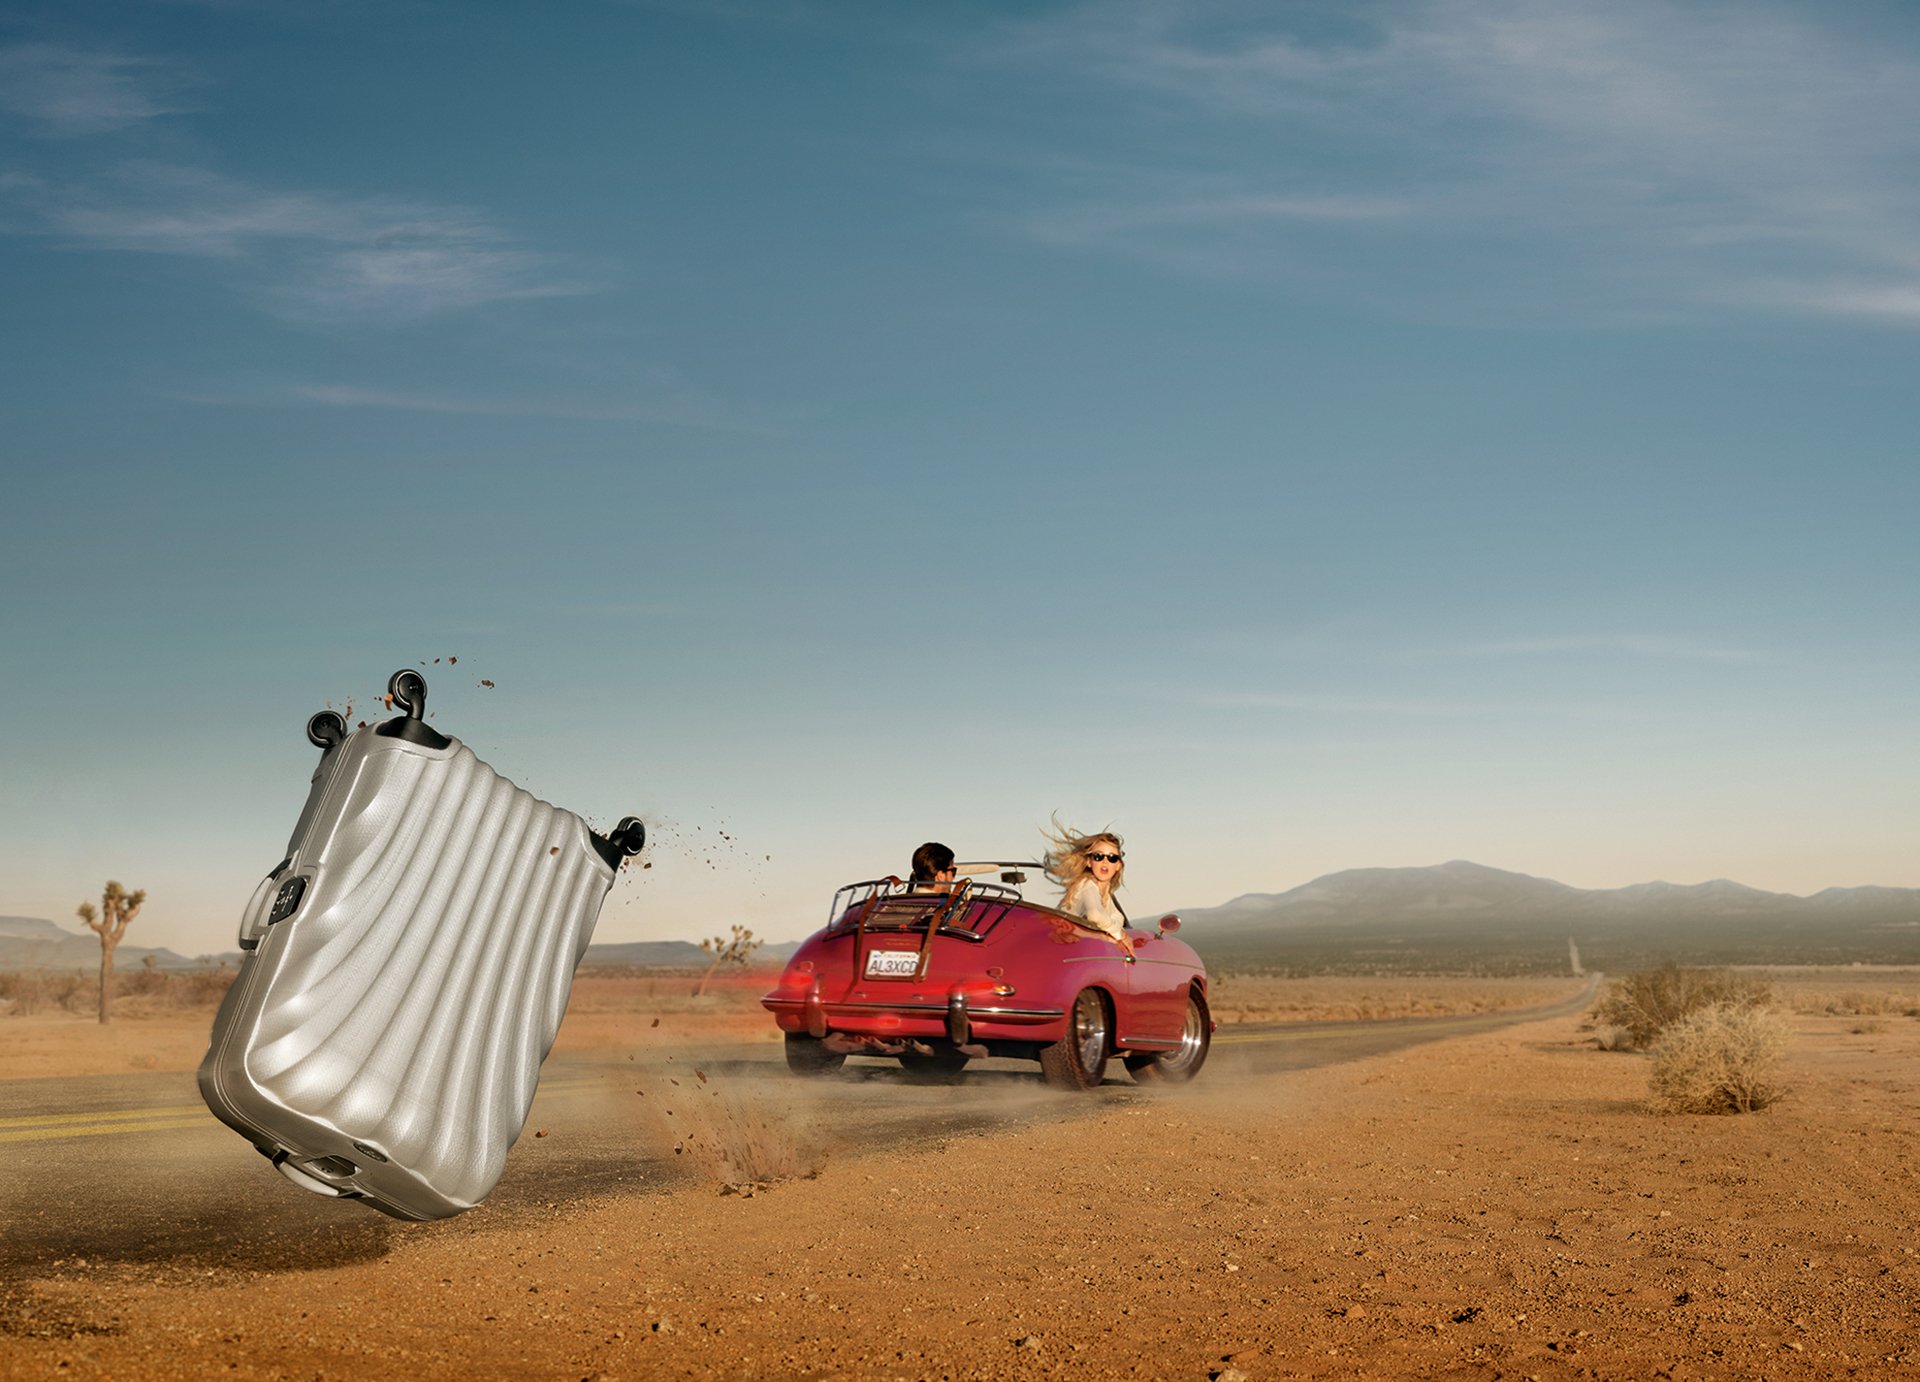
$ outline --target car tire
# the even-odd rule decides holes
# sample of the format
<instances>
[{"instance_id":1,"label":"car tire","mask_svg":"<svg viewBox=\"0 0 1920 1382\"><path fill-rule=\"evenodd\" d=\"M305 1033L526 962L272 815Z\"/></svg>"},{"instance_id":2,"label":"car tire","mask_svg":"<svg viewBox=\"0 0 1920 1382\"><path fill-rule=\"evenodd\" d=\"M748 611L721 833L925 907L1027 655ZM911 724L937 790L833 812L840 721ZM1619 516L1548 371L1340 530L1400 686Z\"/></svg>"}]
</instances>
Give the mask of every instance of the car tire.
<instances>
[{"instance_id":1,"label":"car tire","mask_svg":"<svg viewBox=\"0 0 1920 1382\"><path fill-rule=\"evenodd\" d=\"M1096 989L1087 988L1077 995L1068 1016L1068 1030L1060 1040L1040 1049L1039 1058L1045 1082L1052 1087L1071 1090L1091 1089L1103 1083L1106 1060L1112 1050L1112 1019L1105 995Z\"/></svg>"},{"instance_id":2,"label":"car tire","mask_svg":"<svg viewBox=\"0 0 1920 1382\"><path fill-rule=\"evenodd\" d=\"M950 1083L958 1080L969 1062L969 1057L954 1051L934 1051L926 1054L908 1048L898 1057L909 1079L924 1083Z\"/></svg>"},{"instance_id":3,"label":"car tire","mask_svg":"<svg viewBox=\"0 0 1920 1382\"><path fill-rule=\"evenodd\" d=\"M840 1070L846 1059L845 1054L827 1049L822 1040L803 1033L787 1033L785 1039L786 1062L790 1071L798 1075L816 1077L832 1074Z\"/></svg>"},{"instance_id":4,"label":"car tire","mask_svg":"<svg viewBox=\"0 0 1920 1382\"><path fill-rule=\"evenodd\" d=\"M1204 1064L1210 1049L1211 1024L1210 1013L1204 999L1196 992L1189 993L1181 1046L1171 1051L1131 1054L1125 1057L1125 1066L1137 1083L1181 1083L1192 1079Z\"/></svg>"}]
</instances>

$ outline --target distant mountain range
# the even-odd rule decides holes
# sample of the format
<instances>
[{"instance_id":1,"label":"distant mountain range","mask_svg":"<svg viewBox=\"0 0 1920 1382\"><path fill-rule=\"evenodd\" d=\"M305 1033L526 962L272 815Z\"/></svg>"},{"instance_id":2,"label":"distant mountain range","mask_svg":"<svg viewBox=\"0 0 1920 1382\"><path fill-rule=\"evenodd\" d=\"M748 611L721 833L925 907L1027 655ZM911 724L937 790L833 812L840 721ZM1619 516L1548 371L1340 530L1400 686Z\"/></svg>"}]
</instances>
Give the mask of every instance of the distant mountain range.
<instances>
[{"instance_id":1,"label":"distant mountain range","mask_svg":"<svg viewBox=\"0 0 1920 1382\"><path fill-rule=\"evenodd\" d=\"M713 958L692 942L680 941L599 943L590 946L582 963L583 968L600 967L641 967L706 968ZM799 947L799 941L777 944L764 944L753 952L752 963L757 966L782 963Z\"/></svg>"},{"instance_id":2,"label":"distant mountain range","mask_svg":"<svg viewBox=\"0 0 1920 1382\"><path fill-rule=\"evenodd\" d=\"M0 915L0 970L50 969L55 970L97 970L100 957L100 939L91 931L71 932L46 919ZM155 968L174 970L208 967L218 962L219 957L189 958L166 948L148 948L122 943L115 951L116 972L142 967L148 955L154 956ZM238 951L226 957L231 964L238 961Z\"/></svg>"},{"instance_id":3,"label":"distant mountain range","mask_svg":"<svg viewBox=\"0 0 1920 1382\"><path fill-rule=\"evenodd\" d=\"M1767 892L1724 879L1691 886L1654 882L1607 890L1583 890L1557 882L1458 860L1430 867L1361 869L1329 874L1281 894L1246 894L1218 907L1182 911L1187 937L1210 963L1258 965L1305 971L1333 968L1477 968L1489 972L1522 972L1567 965L1570 941L1587 967L1617 971L1669 959L1693 963L1920 963L1920 889L1877 887L1831 888L1809 897Z\"/></svg>"},{"instance_id":4,"label":"distant mountain range","mask_svg":"<svg viewBox=\"0 0 1920 1382\"><path fill-rule=\"evenodd\" d=\"M1515 973L1564 971L1576 950L1583 966L1617 973L1669 960L1682 963L1920 964L1920 889L1880 887L1834 888L1806 897L1767 892L1722 879L1692 886L1655 882L1608 890L1588 890L1462 860L1429 867L1359 869L1330 874L1279 894L1246 894L1218 907L1183 909L1184 937L1216 968L1257 968L1297 973L1425 971ZM98 938L36 918L0 917L0 969L91 969L98 965ZM588 948L585 966L704 968L710 958L690 941L604 943ZM137 968L150 953L162 969L238 963L238 951L195 958L123 944L116 954L117 969ZM798 947L792 942L761 947L755 963L779 963Z\"/></svg>"},{"instance_id":5,"label":"distant mountain range","mask_svg":"<svg viewBox=\"0 0 1920 1382\"><path fill-rule=\"evenodd\" d=\"M0 970L97 970L100 954L99 938L90 931L73 932L43 918L0 916ZM638 967L705 968L712 958L691 941L613 943L589 946L582 967ZM117 973L143 967L147 956L153 956L155 967L166 970L211 968L223 963L236 968L242 956L238 949L208 956L186 957L166 948L144 948L123 942L114 954ZM797 948L798 942L764 945L753 956L757 964L780 963Z\"/></svg>"}]
</instances>

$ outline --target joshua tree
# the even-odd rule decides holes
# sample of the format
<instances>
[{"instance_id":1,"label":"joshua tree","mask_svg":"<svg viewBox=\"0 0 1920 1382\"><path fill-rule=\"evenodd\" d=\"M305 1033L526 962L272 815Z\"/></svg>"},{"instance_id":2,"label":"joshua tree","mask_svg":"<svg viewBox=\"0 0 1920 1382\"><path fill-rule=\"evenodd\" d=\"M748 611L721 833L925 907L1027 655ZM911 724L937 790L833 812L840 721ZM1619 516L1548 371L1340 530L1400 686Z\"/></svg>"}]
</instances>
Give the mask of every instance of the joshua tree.
<instances>
[{"instance_id":1,"label":"joshua tree","mask_svg":"<svg viewBox=\"0 0 1920 1382\"><path fill-rule=\"evenodd\" d=\"M110 1023L111 988L114 954L127 926L137 915L146 897L144 889L127 893L119 882L109 880L103 889L101 908L97 911L91 902L82 902L76 913L101 939L101 959L99 985L99 1023Z\"/></svg>"},{"instance_id":2,"label":"joshua tree","mask_svg":"<svg viewBox=\"0 0 1920 1382\"><path fill-rule=\"evenodd\" d=\"M751 930L736 924L731 927L731 938L716 937L700 940L699 947L714 957L695 989L693 997L700 997L714 973L724 964L745 965L752 952L763 943L753 937Z\"/></svg>"}]
</instances>

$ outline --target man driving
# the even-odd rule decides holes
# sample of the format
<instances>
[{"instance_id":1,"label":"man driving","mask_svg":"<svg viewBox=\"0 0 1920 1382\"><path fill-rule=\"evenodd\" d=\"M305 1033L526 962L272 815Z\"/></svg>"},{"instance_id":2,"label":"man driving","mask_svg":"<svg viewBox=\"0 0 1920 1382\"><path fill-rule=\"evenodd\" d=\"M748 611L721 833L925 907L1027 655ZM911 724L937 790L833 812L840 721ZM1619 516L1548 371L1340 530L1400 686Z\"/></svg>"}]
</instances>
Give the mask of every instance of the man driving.
<instances>
[{"instance_id":1,"label":"man driving","mask_svg":"<svg viewBox=\"0 0 1920 1382\"><path fill-rule=\"evenodd\" d=\"M942 891L955 880L955 855L952 849L938 842L925 842L914 852L911 862L911 881L916 891Z\"/></svg>"}]
</instances>

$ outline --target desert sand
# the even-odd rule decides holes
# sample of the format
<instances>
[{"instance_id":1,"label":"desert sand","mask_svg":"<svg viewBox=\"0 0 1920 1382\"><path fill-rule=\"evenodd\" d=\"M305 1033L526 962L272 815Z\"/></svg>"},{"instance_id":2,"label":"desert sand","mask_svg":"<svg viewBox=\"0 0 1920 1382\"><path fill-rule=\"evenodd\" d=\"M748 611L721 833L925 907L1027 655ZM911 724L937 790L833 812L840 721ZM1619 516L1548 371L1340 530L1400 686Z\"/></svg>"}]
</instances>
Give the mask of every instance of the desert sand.
<instances>
[{"instance_id":1,"label":"desert sand","mask_svg":"<svg viewBox=\"0 0 1920 1382\"><path fill-rule=\"evenodd\" d=\"M1920 1019L1799 1012L1785 1072L1790 1097L1758 1115L1664 1116L1646 1108L1646 1058L1598 1051L1579 1017L1536 1021L1343 1065L1260 1076L1233 1076L1221 1060L1187 1088L1149 1094L1113 1084L1071 1119L864 1152L830 1145L759 1184L725 1186L696 1170L668 1188L553 1206L549 1217L495 1229L411 1232L378 1261L316 1271L177 1273L61 1260L16 1283L0 1340L0 1376L113 1378L808 1378L1879 1377L1920 1373L1917 1147Z\"/></svg>"}]
</instances>

